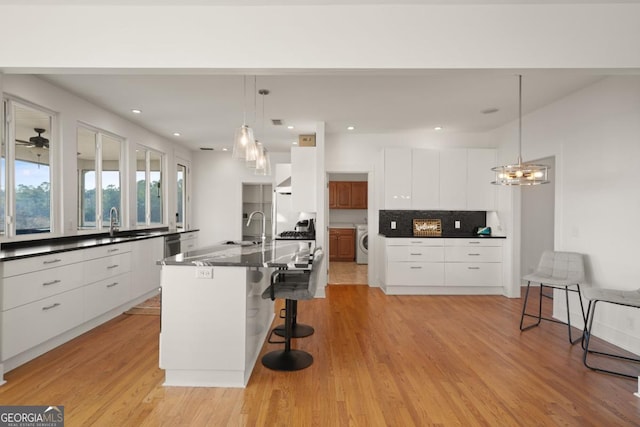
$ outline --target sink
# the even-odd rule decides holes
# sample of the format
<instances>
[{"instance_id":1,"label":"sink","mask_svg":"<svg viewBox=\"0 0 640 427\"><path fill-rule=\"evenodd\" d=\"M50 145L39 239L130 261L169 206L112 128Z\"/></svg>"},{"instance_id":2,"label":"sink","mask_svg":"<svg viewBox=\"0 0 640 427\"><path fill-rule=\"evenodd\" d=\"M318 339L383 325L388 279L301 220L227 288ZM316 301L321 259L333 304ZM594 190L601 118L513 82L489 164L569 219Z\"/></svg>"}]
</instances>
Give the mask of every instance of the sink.
<instances>
[{"instance_id":1,"label":"sink","mask_svg":"<svg viewBox=\"0 0 640 427\"><path fill-rule=\"evenodd\" d=\"M225 245L245 246L252 246L257 245L261 243L260 241L226 241L222 244Z\"/></svg>"}]
</instances>

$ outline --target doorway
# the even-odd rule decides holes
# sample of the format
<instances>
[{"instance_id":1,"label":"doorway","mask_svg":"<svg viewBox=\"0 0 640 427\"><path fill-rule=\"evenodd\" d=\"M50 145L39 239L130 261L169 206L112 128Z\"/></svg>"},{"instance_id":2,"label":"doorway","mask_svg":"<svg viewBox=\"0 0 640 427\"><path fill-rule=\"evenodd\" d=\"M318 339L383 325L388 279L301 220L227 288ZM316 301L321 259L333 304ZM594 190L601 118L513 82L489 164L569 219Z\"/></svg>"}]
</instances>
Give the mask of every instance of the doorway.
<instances>
[{"instance_id":1,"label":"doorway","mask_svg":"<svg viewBox=\"0 0 640 427\"><path fill-rule=\"evenodd\" d=\"M368 285L368 248L366 244L368 240L367 233L368 211L368 173L328 173L329 189L329 208L328 213L329 235L329 265L328 284L333 285L359 284ZM364 241L365 245L359 244Z\"/></svg>"},{"instance_id":2,"label":"doorway","mask_svg":"<svg viewBox=\"0 0 640 427\"><path fill-rule=\"evenodd\" d=\"M548 157L531 162L550 166L548 173L550 184L522 188L521 197L521 277L534 271L538 264L542 251L554 249L555 195L555 157Z\"/></svg>"}]
</instances>

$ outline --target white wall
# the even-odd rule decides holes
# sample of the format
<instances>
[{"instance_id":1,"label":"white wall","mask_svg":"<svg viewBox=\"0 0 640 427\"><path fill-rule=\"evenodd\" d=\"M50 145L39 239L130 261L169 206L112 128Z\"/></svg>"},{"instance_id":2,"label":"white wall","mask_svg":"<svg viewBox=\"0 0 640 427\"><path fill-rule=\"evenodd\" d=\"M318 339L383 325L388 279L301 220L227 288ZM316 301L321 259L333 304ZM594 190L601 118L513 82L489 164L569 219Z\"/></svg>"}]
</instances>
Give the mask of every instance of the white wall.
<instances>
[{"instance_id":1,"label":"white wall","mask_svg":"<svg viewBox=\"0 0 640 427\"><path fill-rule=\"evenodd\" d=\"M34 5L26 2L0 6L0 40L11 41L0 44L0 67L100 68L197 69L362 69L377 68L434 69L489 68L619 68L640 66L640 4L508 4L382 5L378 4L298 6L208 6L204 5L172 6L83 4ZM118 31L96 31L96 23L113 24ZM39 30L25 32L25 23Z\"/></svg>"},{"instance_id":2,"label":"white wall","mask_svg":"<svg viewBox=\"0 0 640 427\"><path fill-rule=\"evenodd\" d=\"M640 232L634 220L640 216L640 176L637 172L637 165L640 159L640 76L621 76L607 78L526 116L523 122L523 156L525 160L552 156L556 157L555 232L555 249L585 253L588 286L622 289L637 289L640 265L637 261ZM595 329L596 334L636 353L640 353L640 311L608 306ZM509 131L502 129L494 134L503 144L499 153L502 161L505 156L512 158L517 140L508 138ZM513 243L518 247L520 238L517 232L519 213L515 203L507 201L500 206L515 226ZM563 298L555 298L554 315L563 319ZM571 321L581 324L575 303ZM515 265L513 281L519 280L519 267ZM519 199L516 188L512 200Z\"/></svg>"},{"instance_id":3,"label":"white wall","mask_svg":"<svg viewBox=\"0 0 640 427\"><path fill-rule=\"evenodd\" d=\"M264 176L254 175L254 170L246 167L244 161L236 160L231 158L231 152L211 151L202 151L193 156L193 167L191 176L193 187L192 208L194 216L194 222L200 230L198 241L199 246L205 246L226 240L241 240L244 223L242 216L242 183L265 183L272 184L273 176ZM290 163L290 157L289 153L270 153L273 171L276 163Z\"/></svg>"},{"instance_id":4,"label":"white wall","mask_svg":"<svg viewBox=\"0 0 640 427\"><path fill-rule=\"evenodd\" d=\"M4 75L2 80L4 93L17 97L55 112L57 117L57 130L54 141L61 144L58 153L61 159L61 180L51 183L60 189L62 194L62 204L54 208L57 215L55 225L58 234L69 234L76 233L77 227L77 127L79 121L125 138L129 159L135 159L136 144L141 144L164 153L167 159L167 177L176 177L174 160L177 152L187 159L191 159L191 152L119 116L105 110L40 78L28 75ZM125 202L133 214L122 216L123 223L135 226L136 189L135 180L135 162L131 161L121 181L130 185L122 189L127 198ZM176 187L176 181L168 178L166 188L170 212L174 211ZM174 217L167 213L167 220L175 222Z\"/></svg>"}]
</instances>

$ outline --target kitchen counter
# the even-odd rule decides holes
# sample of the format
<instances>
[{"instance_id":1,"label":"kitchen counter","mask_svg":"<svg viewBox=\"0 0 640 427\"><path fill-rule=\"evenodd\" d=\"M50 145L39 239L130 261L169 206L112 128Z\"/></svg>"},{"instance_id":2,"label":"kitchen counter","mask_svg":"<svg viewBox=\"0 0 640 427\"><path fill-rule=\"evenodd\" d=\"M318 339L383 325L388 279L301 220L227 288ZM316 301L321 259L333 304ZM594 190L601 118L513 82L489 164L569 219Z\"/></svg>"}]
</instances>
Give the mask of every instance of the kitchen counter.
<instances>
[{"instance_id":1,"label":"kitchen counter","mask_svg":"<svg viewBox=\"0 0 640 427\"><path fill-rule=\"evenodd\" d=\"M160 368L165 371L165 386L211 387L246 387L275 315L272 299L263 299L262 294L270 284L272 273L280 268L307 269L311 267L313 243L306 241L268 241L263 244L259 242L224 242L179 254L165 259L161 262L162 314L160 340Z\"/></svg>"},{"instance_id":2,"label":"kitchen counter","mask_svg":"<svg viewBox=\"0 0 640 427\"><path fill-rule=\"evenodd\" d=\"M216 266L239 267L266 267L300 269L309 268L311 263L310 254L314 248L313 243L308 241L282 240L266 241L265 244L249 242L222 242L216 245L201 248L172 256L161 261L162 265L185 266Z\"/></svg>"},{"instance_id":3,"label":"kitchen counter","mask_svg":"<svg viewBox=\"0 0 640 427\"><path fill-rule=\"evenodd\" d=\"M329 226L329 228L333 228L350 229L354 229L356 228L356 224L352 223L331 223Z\"/></svg>"},{"instance_id":4,"label":"kitchen counter","mask_svg":"<svg viewBox=\"0 0 640 427\"><path fill-rule=\"evenodd\" d=\"M160 237L171 234L199 231L197 229L189 230L178 230L174 229L170 230L166 227L153 229L145 229L123 230L118 232L114 237L110 237L108 232L55 237L37 240L4 242L0 247L0 262L70 251L90 248L99 246L116 244L131 241Z\"/></svg>"},{"instance_id":5,"label":"kitchen counter","mask_svg":"<svg viewBox=\"0 0 640 427\"><path fill-rule=\"evenodd\" d=\"M496 235L486 236L475 235L463 234L443 234L439 236L422 236L404 235L390 236L379 233L379 236L384 237L390 239L400 238L423 239L445 238L450 239L450 238L473 239L506 239L506 236L500 236Z\"/></svg>"}]
</instances>

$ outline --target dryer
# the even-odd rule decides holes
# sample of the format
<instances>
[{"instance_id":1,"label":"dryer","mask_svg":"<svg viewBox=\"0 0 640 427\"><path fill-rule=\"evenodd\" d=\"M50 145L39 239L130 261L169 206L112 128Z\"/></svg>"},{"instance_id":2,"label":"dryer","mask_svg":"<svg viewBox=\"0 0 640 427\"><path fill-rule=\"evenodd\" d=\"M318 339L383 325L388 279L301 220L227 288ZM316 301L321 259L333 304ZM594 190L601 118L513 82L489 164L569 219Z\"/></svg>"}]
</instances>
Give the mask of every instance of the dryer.
<instances>
[{"instance_id":1,"label":"dryer","mask_svg":"<svg viewBox=\"0 0 640 427\"><path fill-rule=\"evenodd\" d=\"M361 264L368 264L368 224L356 224L356 263Z\"/></svg>"}]
</instances>

